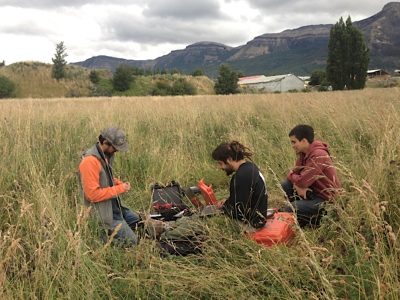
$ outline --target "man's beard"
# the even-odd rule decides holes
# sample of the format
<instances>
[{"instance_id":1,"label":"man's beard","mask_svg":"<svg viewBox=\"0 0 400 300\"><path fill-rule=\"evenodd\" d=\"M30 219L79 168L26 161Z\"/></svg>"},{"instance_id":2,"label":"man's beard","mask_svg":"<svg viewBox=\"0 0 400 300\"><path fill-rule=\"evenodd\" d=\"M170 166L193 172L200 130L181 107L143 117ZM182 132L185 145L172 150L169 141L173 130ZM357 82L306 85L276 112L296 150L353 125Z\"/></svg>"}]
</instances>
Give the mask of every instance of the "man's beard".
<instances>
[{"instance_id":1,"label":"man's beard","mask_svg":"<svg viewBox=\"0 0 400 300\"><path fill-rule=\"evenodd\" d=\"M225 172L227 176L231 176L229 175L233 174L234 170L230 168L231 169L224 169Z\"/></svg>"},{"instance_id":2,"label":"man's beard","mask_svg":"<svg viewBox=\"0 0 400 300\"><path fill-rule=\"evenodd\" d=\"M110 159L113 155L114 153L107 152L103 152L108 159Z\"/></svg>"}]
</instances>

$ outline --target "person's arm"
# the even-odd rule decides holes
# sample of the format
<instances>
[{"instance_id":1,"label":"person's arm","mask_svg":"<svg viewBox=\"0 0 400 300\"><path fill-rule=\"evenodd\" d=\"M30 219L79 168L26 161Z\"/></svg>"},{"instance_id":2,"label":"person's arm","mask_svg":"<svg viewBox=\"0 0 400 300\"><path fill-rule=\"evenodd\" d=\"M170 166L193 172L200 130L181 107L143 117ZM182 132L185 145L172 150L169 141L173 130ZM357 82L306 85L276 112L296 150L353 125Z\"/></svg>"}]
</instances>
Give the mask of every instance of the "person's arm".
<instances>
[{"instance_id":1,"label":"person's arm","mask_svg":"<svg viewBox=\"0 0 400 300\"><path fill-rule=\"evenodd\" d=\"M94 156L89 156L84 158L79 166L81 177L83 191L87 199L92 202L100 202L114 197L127 191L124 183L119 184L112 187L100 187L100 183L99 181L100 177L101 165L100 161Z\"/></svg>"},{"instance_id":2,"label":"person's arm","mask_svg":"<svg viewBox=\"0 0 400 300\"><path fill-rule=\"evenodd\" d=\"M287 178L290 182L290 175L293 173L300 174L301 171L303 167L302 168L301 162L302 160L300 155L297 155L297 159L296 160L293 169L292 167L288 173Z\"/></svg>"},{"instance_id":3,"label":"person's arm","mask_svg":"<svg viewBox=\"0 0 400 300\"><path fill-rule=\"evenodd\" d=\"M289 173L288 178L294 185L300 188L307 188L311 186L315 181L322 177L326 177L323 173L323 169L330 164L330 157L324 150L323 152L319 152L309 158L308 159L306 165L302 169L301 173L291 172Z\"/></svg>"}]
</instances>

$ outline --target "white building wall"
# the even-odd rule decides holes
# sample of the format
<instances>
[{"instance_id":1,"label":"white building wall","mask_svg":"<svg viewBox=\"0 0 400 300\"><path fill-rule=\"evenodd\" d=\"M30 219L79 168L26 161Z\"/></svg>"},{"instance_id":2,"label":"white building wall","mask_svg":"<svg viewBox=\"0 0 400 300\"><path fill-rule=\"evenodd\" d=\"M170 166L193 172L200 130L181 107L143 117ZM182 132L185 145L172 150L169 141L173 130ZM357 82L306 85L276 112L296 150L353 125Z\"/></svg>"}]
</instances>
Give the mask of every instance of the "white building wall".
<instances>
[{"instance_id":1,"label":"white building wall","mask_svg":"<svg viewBox=\"0 0 400 300\"><path fill-rule=\"evenodd\" d=\"M286 92L290 90L300 90L304 89L304 81L294 75L287 75L281 82L281 90L282 92Z\"/></svg>"},{"instance_id":2,"label":"white building wall","mask_svg":"<svg viewBox=\"0 0 400 300\"><path fill-rule=\"evenodd\" d=\"M294 75L290 74L283 77L281 78L273 81L265 82L254 83L243 85L252 89L263 90L261 91L272 92L286 92L290 90L303 90L304 88L304 81Z\"/></svg>"},{"instance_id":3,"label":"white building wall","mask_svg":"<svg viewBox=\"0 0 400 300\"><path fill-rule=\"evenodd\" d=\"M281 81L272 81L270 82L264 83L264 89L265 91L274 92L281 91Z\"/></svg>"}]
</instances>

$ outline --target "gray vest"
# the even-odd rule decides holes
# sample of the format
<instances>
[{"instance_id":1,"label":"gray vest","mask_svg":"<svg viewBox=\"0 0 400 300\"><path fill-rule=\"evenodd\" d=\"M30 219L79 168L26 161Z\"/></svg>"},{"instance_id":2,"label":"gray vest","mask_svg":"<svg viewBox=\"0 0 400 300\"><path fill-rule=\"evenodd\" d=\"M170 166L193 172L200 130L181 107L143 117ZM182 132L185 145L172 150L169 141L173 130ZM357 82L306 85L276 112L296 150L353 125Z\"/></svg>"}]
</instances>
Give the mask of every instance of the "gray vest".
<instances>
[{"instance_id":1,"label":"gray vest","mask_svg":"<svg viewBox=\"0 0 400 300\"><path fill-rule=\"evenodd\" d=\"M84 205L88 207L92 207L92 211L94 215L98 218L99 223L106 229L113 229L112 227L113 219L123 220L122 211L123 206L118 196L110 199L94 203L89 201L84 195L83 198ZM99 176L99 181L100 187L109 187L113 186L112 178L113 178L111 169L110 168L111 174L108 174L106 161L102 157L102 156L97 148L97 144L92 147L83 153L82 158L89 156L94 156L99 159L102 166ZM113 156L110 160L109 166L111 167L113 159Z\"/></svg>"}]
</instances>

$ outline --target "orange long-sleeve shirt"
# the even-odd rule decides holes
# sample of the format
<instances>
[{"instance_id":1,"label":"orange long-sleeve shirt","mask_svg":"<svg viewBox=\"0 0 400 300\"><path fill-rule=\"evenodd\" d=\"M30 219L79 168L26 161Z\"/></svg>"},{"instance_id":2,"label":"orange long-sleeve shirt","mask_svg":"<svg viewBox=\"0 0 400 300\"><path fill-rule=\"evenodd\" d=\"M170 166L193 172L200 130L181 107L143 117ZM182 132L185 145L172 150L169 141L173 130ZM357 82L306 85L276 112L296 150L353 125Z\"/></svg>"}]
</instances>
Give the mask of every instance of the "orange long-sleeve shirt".
<instances>
[{"instance_id":1,"label":"orange long-sleeve shirt","mask_svg":"<svg viewBox=\"0 0 400 300\"><path fill-rule=\"evenodd\" d=\"M114 187L104 187L106 188L100 186L100 172L102 168L100 161L94 156L86 156L81 162L79 166L80 173L82 182L82 186L84 194L87 199L92 202L100 202L114 197L125 192L125 189L123 185L123 182L115 178L113 179L114 183Z\"/></svg>"}]
</instances>

